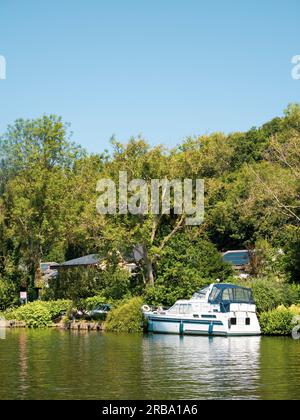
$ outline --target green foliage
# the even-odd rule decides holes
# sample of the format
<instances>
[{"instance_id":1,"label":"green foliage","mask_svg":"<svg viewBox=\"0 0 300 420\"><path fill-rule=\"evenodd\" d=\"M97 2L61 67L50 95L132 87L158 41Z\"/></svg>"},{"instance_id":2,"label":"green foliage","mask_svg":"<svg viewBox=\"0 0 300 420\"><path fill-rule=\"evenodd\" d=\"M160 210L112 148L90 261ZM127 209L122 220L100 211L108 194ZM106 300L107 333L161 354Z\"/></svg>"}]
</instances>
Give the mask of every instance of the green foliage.
<instances>
[{"instance_id":1,"label":"green foliage","mask_svg":"<svg viewBox=\"0 0 300 420\"><path fill-rule=\"evenodd\" d=\"M0 276L0 311L4 311L10 307L18 304L18 298L16 285L11 281L7 281L3 279Z\"/></svg>"},{"instance_id":2,"label":"green foliage","mask_svg":"<svg viewBox=\"0 0 300 420\"><path fill-rule=\"evenodd\" d=\"M105 270L100 269L93 267L75 267L70 269L61 270L57 278L52 280L49 287L48 296L51 295L56 299L60 298L69 299L76 302L98 294L107 299L123 299L129 292L130 283L129 278L129 273L127 270L117 267L109 267Z\"/></svg>"},{"instance_id":3,"label":"green foliage","mask_svg":"<svg viewBox=\"0 0 300 420\"><path fill-rule=\"evenodd\" d=\"M11 319L25 322L27 327L34 328L40 328L47 327L51 325L53 321L60 317L62 313L68 310L72 302L64 300L59 301L46 302L40 301L35 301L6 312L5 315L6 319Z\"/></svg>"},{"instance_id":4,"label":"green foliage","mask_svg":"<svg viewBox=\"0 0 300 420\"><path fill-rule=\"evenodd\" d=\"M9 312L6 312L5 316L7 319L11 319L21 321L25 321L27 327L34 328L43 328L49 326L52 322L50 312L46 305L42 302L38 301L34 301L36 302L29 303Z\"/></svg>"},{"instance_id":5,"label":"green foliage","mask_svg":"<svg viewBox=\"0 0 300 420\"><path fill-rule=\"evenodd\" d=\"M79 304L80 308L84 310L93 310L95 307L100 306L104 304L109 303L107 299L107 298L102 295L97 295L84 299L82 299Z\"/></svg>"},{"instance_id":6,"label":"green foliage","mask_svg":"<svg viewBox=\"0 0 300 420\"><path fill-rule=\"evenodd\" d=\"M261 313L259 318L261 329L263 334L268 335L290 335L292 331L293 325L292 321L294 316L293 311L287 308L283 307L279 307L270 311Z\"/></svg>"},{"instance_id":7,"label":"green foliage","mask_svg":"<svg viewBox=\"0 0 300 420\"><path fill-rule=\"evenodd\" d=\"M300 227L287 227L284 232L284 253L283 257L284 263L284 268L287 274L287 276L290 281L299 282L300 276Z\"/></svg>"},{"instance_id":8,"label":"green foliage","mask_svg":"<svg viewBox=\"0 0 300 420\"><path fill-rule=\"evenodd\" d=\"M105 324L105 330L112 332L124 332L128 333L141 332L143 323L143 316L141 308L143 302L142 298L135 297L131 299L122 303L117 307L111 310L107 316L107 320Z\"/></svg>"},{"instance_id":9,"label":"green foliage","mask_svg":"<svg viewBox=\"0 0 300 420\"><path fill-rule=\"evenodd\" d=\"M107 263L106 270L75 269L61 275L42 296L49 299L66 298L77 301L99 294L106 298L121 299L132 294L145 292L145 299L150 303L172 304L177 298L188 297L206 281L225 280L232 274L231 268L222 261L219 253L229 249L256 248L252 271L258 278L271 277L273 284L253 284L259 311L272 310L277 304L298 301L297 287L284 289L283 282L300 283L299 209L300 173L300 107L294 104L289 106L283 115L245 133L233 133L229 135L218 133L186 139L181 145L169 151L163 146L152 147L140 137L130 139L126 145L112 140L112 153L89 155L70 141L68 125L58 117L52 115L30 120L17 120L0 138L0 275L9 286L0 285L0 309L15 303L10 282L17 288L21 283L33 291L40 260L60 262L87 254L98 253L108 259L112 254L120 256L118 264ZM96 213L95 205L98 195L95 187L98 179L108 177L118 183L119 170L127 170L129 183L133 178L141 178L150 184L151 179L205 178L205 221L201 226L187 227L183 216L174 213L174 197L171 197L170 215L114 215L102 216ZM137 245L142 249L137 275L131 279L119 266ZM146 285L156 286L144 291Z\"/></svg>"},{"instance_id":10,"label":"green foliage","mask_svg":"<svg viewBox=\"0 0 300 420\"><path fill-rule=\"evenodd\" d=\"M68 311L72 305L72 301L68 300L64 299L66 300L61 299L61 300L52 301L42 302L45 308L49 311L51 320L54 321L60 318L62 314L63 313L68 312Z\"/></svg>"},{"instance_id":11,"label":"green foliage","mask_svg":"<svg viewBox=\"0 0 300 420\"><path fill-rule=\"evenodd\" d=\"M258 313L259 312L269 311L274 308L283 303L283 297L282 290L281 286L273 282L266 280L257 280L253 282L252 281L251 286L252 290Z\"/></svg>"},{"instance_id":12,"label":"green foliage","mask_svg":"<svg viewBox=\"0 0 300 420\"><path fill-rule=\"evenodd\" d=\"M100 277L99 288L98 290L100 291L102 295L108 299L117 300L123 299L125 296L130 294L130 275L128 270L126 269L115 266L108 266L107 269L102 272Z\"/></svg>"},{"instance_id":13,"label":"green foliage","mask_svg":"<svg viewBox=\"0 0 300 420\"><path fill-rule=\"evenodd\" d=\"M233 274L232 267L224 261L215 246L210 242L198 236L194 237L190 234L181 232L175 235L169 242L164 249L157 265L157 279L156 283L166 286L168 288L180 288L184 290L187 295L195 291L197 287L203 283L203 279L214 281L217 279L224 280Z\"/></svg>"}]
</instances>

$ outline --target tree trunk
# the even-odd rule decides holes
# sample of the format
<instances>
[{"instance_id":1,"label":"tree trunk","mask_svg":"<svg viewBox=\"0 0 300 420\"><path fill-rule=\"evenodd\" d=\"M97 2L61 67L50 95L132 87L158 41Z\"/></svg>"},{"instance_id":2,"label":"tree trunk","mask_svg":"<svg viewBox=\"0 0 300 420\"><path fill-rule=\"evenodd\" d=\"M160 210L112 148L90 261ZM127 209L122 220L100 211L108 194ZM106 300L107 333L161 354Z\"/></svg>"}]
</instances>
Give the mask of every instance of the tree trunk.
<instances>
[{"instance_id":1,"label":"tree trunk","mask_svg":"<svg viewBox=\"0 0 300 420\"><path fill-rule=\"evenodd\" d=\"M147 275L147 284L151 286L154 286L154 281L153 266L152 261L148 259L146 263Z\"/></svg>"}]
</instances>

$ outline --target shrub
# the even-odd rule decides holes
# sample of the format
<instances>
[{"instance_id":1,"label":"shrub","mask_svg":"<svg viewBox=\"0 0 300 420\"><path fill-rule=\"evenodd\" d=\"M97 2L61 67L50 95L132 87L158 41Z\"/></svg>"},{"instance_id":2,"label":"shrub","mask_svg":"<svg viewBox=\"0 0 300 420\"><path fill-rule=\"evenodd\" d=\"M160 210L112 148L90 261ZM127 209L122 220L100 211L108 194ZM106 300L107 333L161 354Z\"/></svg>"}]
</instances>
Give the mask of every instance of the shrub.
<instances>
[{"instance_id":1,"label":"shrub","mask_svg":"<svg viewBox=\"0 0 300 420\"><path fill-rule=\"evenodd\" d=\"M107 320L105 324L105 330L113 332L141 332L143 323L143 316L141 308L143 302L142 298L138 297L134 297L129 300L122 303L117 307L111 310L107 316Z\"/></svg>"},{"instance_id":2,"label":"shrub","mask_svg":"<svg viewBox=\"0 0 300 420\"><path fill-rule=\"evenodd\" d=\"M7 281L1 278L0 279L0 311L4 311L10 307L18 304L17 290L15 284L10 281Z\"/></svg>"},{"instance_id":3,"label":"shrub","mask_svg":"<svg viewBox=\"0 0 300 420\"><path fill-rule=\"evenodd\" d=\"M258 312L263 312L271 310L275 308L279 305L283 303L282 291L281 287L267 280L264 281L260 280L256 280L252 284L248 285L252 288L254 298Z\"/></svg>"},{"instance_id":4,"label":"shrub","mask_svg":"<svg viewBox=\"0 0 300 420\"><path fill-rule=\"evenodd\" d=\"M72 301L62 300L56 301L46 301L48 302L38 301L32 302L14 309L7 311L5 314L6 319L12 319L20 321L24 321L28 327L33 328L41 328L46 327L51 325L53 321L60 317L62 313L68 311Z\"/></svg>"},{"instance_id":5,"label":"shrub","mask_svg":"<svg viewBox=\"0 0 300 420\"><path fill-rule=\"evenodd\" d=\"M5 317L8 319L12 319L20 321L24 321L28 327L33 328L41 328L49 326L52 323L50 310L44 302L38 301L34 301L36 302L29 303L18 308L14 310L6 312Z\"/></svg>"},{"instance_id":6,"label":"shrub","mask_svg":"<svg viewBox=\"0 0 300 420\"><path fill-rule=\"evenodd\" d=\"M290 335L293 327L292 319L293 321L294 314L292 310L282 306L267 312L260 313L260 324L262 333L268 335Z\"/></svg>"},{"instance_id":7,"label":"shrub","mask_svg":"<svg viewBox=\"0 0 300 420\"><path fill-rule=\"evenodd\" d=\"M295 304L295 305L300 304L300 285L298 284L283 284L282 289L283 297L282 302L285 306L289 306Z\"/></svg>"},{"instance_id":8,"label":"shrub","mask_svg":"<svg viewBox=\"0 0 300 420\"><path fill-rule=\"evenodd\" d=\"M72 301L68 300L62 300L64 299L60 300L43 302L42 302L45 307L49 311L50 315L52 321L54 321L60 317L64 312L68 312L70 308L72 305Z\"/></svg>"},{"instance_id":9,"label":"shrub","mask_svg":"<svg viewBox=\"0 0 300 420\"><path fill-rule=\"evenodd\" d=\"M107 299L102 295L98 295L84 299L81 300L79 305L81 309L86 310L93 310L95 307L100 306L106 303L109 303Z\"/></svg>"}]
</instances>

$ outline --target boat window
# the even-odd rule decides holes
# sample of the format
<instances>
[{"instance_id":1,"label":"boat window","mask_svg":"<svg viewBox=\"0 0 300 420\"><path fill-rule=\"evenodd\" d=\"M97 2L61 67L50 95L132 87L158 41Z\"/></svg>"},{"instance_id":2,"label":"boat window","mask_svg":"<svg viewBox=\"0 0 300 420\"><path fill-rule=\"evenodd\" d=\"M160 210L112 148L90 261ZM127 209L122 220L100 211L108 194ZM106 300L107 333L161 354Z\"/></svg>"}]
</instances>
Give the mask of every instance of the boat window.
<instances>
[{"instance_id":1,"label":"boat window","mask_svg":"<svg viewBox=\"0 0 300 420\"><path fill-rule=\"evenodd\" d=\"M228 301L234 301L233 291L234 290L230 288L223 290L223 297L222 295L223 300Z\"/></svg>"},{"instance_id":2,"label":"boat window","mask_svg":"<svg viewBox=\"0 0 300 420\"><path fill-rule=\"evenodd\" d=\"M221 292L221 290L215 287L213 287L213 288L210 295L210 300L215 301Z\"/></svg>"},{"instance_id":3,"label":"boat window","mask_svg":"<svg viewBox=\"0 0 300 420\"><path fill-rule=\"evenodd\" d=\"M179 314L187 314L191 313L191 310L192 308L190 304L180 304L179 307Z\"/></svg>"},{"instance_id":4,"label":"boat window","mask_svg":"<svg viewBox=\"0 0 300 420\"><path fill-rule=\"evenodd\" d=\"M205 288L199 290L195 293L193 294L193 298L195 299L199 299L203 298L202 299L206 297L207 292L209 291L209 287L205 287Z\"/></svg>"},{"instance_id":5,"label":"boat window","mask_svg":"<svg viewBox=\"0 0 300 420\"><path fill-rule=\"evenodd\" d=\"M177 304L173 305L168 311L169 313L174 314L178 314L179 310L179 305Z\"/></svg>"},{"instance_id":6,"label":"boat window","mask_svg":"<svg viewBox=\"0 0 300 420\"><path fill-rule=\"evenodd\" d=\"M235 300L238 301L245 302L249 302L251 299L251 292L249 290L245 289L236 289L235 292Z\"/></svg>"}]
</instances>

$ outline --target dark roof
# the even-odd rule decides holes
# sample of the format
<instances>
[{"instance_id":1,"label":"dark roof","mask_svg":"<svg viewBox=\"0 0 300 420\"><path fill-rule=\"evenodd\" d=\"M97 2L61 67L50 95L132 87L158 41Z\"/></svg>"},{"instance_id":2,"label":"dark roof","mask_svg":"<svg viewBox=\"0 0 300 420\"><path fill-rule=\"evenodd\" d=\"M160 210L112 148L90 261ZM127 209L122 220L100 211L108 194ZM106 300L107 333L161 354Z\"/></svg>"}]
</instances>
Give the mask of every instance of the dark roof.
<instances>
[{"instance_id":1,"label":"dark roof","mask_svg":"<svg viewBox=\"0 0 300 420\"><path fill-rule=\"evenodd\" d=\"M248 265L250 261L250 257L249 252L248 250L237 250L235 251L231 250L226 252L223 255L223 260L235 266L241 266Z\"/></svg>"},{"instance_id":2,"label":"dark roof","mask_svg":"<svg viewBox=\"0 0 300 420\"><path fill-rule=\"evenodd\" d=\"M82 257L70 260L58 265L52 266L50 268L58 269L63 268L75 267L82 266L88 266L95 265L99 263L99 256L96 254L91 254Z\"/></svg>"}]
</instances>

